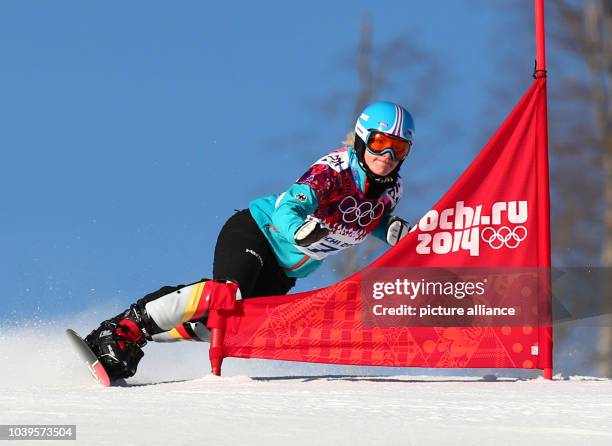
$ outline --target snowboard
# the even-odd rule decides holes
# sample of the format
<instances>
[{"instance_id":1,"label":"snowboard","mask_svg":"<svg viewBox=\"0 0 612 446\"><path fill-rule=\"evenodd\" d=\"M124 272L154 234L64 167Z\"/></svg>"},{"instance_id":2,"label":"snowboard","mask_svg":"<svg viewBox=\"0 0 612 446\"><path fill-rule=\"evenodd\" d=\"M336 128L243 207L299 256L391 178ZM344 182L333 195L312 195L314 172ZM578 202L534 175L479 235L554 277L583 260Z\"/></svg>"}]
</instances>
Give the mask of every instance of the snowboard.
<instances>
[{"instance_id":1,"label":"snowboard","mask_svg":"<svg viewBox=\"0 0 612 446\"><path fill-rule=\"evenodd\" d=\"M80 360L85 363L85 364L96 381L104 387L108 387L112 385L109 376L99 360L86 343L73 329L67 329L66 333L73 348Z\"/></svg>"}]
</instances>

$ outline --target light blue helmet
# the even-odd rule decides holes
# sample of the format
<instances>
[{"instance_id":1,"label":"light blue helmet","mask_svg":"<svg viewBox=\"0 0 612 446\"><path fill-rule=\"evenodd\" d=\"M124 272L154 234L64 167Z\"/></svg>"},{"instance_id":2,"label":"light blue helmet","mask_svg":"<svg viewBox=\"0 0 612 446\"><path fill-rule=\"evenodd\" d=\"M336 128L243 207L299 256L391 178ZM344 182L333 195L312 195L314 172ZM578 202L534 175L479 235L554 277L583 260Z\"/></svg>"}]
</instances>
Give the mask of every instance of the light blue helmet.
<instances>
[{"instance_id":1,"label":"light blue helmet","mask_svg":"<svg viewBox=\"0 0 612 446\"><path fill-rule=\"evenodd\" d=\"M356 123L355 130L357 136L365 143L367 143L370 133L373 130L381 132L408 140L413 141L415 129L413 118L409 112L401 106L394 103L383 101L379 101L371 104L366 107L358 118Z\"/></svg>"},{"instance_id":2,"label":"light blue helmet","mask_svg":"<svg viewBox=\"0 0 612 446\"><path fill-rule=\"evenodd\" d=\"M378 176L371 171L364 159L366 148L366 144L372 131L378 131L413 142L413 139L415 131L413 118L409 112L401 106L390 102L380 101L368 105L359 116L356 123L355 130L356 136L354 146L359 163L370 179L377 183L384 184L389 184L395 182L403 160L399 162L395 170L385 177Z\"/></svg>"}]
</instances>

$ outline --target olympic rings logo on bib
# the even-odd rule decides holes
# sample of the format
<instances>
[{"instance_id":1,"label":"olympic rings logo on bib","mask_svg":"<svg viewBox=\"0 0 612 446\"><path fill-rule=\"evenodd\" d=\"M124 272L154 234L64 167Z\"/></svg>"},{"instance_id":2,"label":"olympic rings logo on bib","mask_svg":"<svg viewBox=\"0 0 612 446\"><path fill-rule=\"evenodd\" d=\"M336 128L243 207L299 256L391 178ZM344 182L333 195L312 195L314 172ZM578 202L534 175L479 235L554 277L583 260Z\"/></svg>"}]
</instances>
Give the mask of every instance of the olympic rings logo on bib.
<instances>
[{"instance_id":1,"label":"olympic rings logo on bib","mask_svg":"<svg viewBox=\"0 0 612 446\"><path fill-rule=\"evenodd\" d=\"M358 207L356 198L347 195L341 202L338 207L339 210L342 214L342 218L343 222L348 224L356 222L362 227L367 227L374 221L382 217L384 210L384 203L379 202L374 205L372 202L363 202Z\"/></svg>"},{"instance_id":2,"label":"olympic rings logo on bib","mask_svg":"<svg viewBox=\"0 0 612 446\"><path fill-rule=\"evenodd\" d=\"M526 227L521 225L511 229L507 226L501 226L500 228L496 229L492 227L485 227L481 232L481 239L493 249L497 250L505 246L507 248L513 249L517 248L522 241L527 237L527 231Z\"/></svg>"}]
</instances>

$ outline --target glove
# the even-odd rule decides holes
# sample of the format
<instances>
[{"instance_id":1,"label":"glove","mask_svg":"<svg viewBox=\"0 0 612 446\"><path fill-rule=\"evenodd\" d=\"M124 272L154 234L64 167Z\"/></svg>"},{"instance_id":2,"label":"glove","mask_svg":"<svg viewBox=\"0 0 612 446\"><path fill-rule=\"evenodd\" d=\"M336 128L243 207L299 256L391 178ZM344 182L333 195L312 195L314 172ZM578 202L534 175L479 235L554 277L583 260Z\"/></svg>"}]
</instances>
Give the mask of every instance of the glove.
<instances>
[{"instance_id":1,"label":"glove","mask_svg":"<svg viewBox=\"0 0 612 446\"><path fill-rule=\"evenodd\" d=\"M387 228L387 234L386 238L389 245L394 246L404 237L409 233L411 228L408 222L399 217L395 216L391 216L388 223Z\"/></svg>"},{"instance_id":2,"label":"glove","mask_svg":"<svg viewBox=\"0 0 612 446\"><path fill-rule=\"evenodd\" d=\"M318 222L314 220L308 220L297 229L294 235L295 242L299 246L305 247L317 242L329 234L329 229L325 228Z\"/></svg>"}]
</instances>

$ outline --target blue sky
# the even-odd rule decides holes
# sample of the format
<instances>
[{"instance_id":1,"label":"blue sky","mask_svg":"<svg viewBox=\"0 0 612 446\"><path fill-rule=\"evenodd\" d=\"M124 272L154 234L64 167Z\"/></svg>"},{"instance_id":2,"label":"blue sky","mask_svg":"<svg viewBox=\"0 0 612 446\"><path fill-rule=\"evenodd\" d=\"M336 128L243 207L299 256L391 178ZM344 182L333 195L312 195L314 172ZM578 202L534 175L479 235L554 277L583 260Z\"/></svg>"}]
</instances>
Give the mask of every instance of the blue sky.
<instances>
[{"instance_id":1,"label":"blue sky","mask_svg":"<svg viewBox=\"0 0 612 446\"><path fill-rule=\"evenodd\" d=\"M393 83L380 99L403 101L408 110L426 105L427 112L416 116L417 136L415 150L403 168L407 191L399 213L413 220L430 207L456 179L530 83L534 53L531 44L531 25L502 41L496 31L503 16L475 1L415 2L235 2L181 1L84 2L60 0L52 2L3 1L0 5L0 153L2 214L0 220L0 278L3 284L0 319L22 319L33 313L43 315L80 311L104 300L125 304L162 285L188 282L210 275L214 243L220 227L233 210L246 207L252 198L283 191L317 158L336 146L355 120L350 96L337 104L339 113L331 117L312 106L339 92L356 92L356 71L350 64L356 50L360 20L366 12L372 15L376 46L400 37L416 45L441 64L441 85L434 95L419 95L423 88L410 77L411 66L418 67L422 61L403 54L408 66L405 72L390 72ZM484 114L493 100L487 85L499 72L500 48L509 46L525 55L522 66L505 68L524 75L522 83L508 86L512 101ZM302 281L297 290L323 286L336 278L322 267L322 272Z\"/></svg>"}]
</instances>

